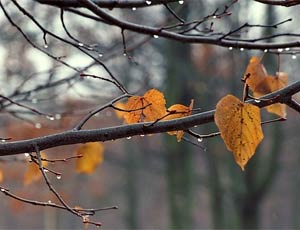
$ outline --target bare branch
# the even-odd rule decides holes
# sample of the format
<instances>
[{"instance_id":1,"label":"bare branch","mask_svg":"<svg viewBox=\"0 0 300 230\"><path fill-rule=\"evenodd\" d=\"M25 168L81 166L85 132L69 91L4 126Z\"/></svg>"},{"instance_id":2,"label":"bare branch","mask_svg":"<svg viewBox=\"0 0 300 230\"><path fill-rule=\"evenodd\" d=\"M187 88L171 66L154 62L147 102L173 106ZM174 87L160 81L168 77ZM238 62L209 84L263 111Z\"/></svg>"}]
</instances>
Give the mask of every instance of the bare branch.
<instances>
[{"instance_id":1,"label":"bare branch","mask_svg":"<svg viewBox=\"0 0 300 230\"><path fill-rule=\"evenodd\" d=\"M149 7L155 5L165 4L178 1L179 0L153 0L149 1L141 0L128 0L124 1L108 0L93 0L93 3L102 8L107 8L111 9L116 8L128 8L137 7L135 8L142 7ZM40 3L64 8L67 7L85 7L79 1L75 0L33 0Z\"/></svg>"},{"instance_id":2,"label":"bare branch","mask_svg":"<svg viewBox=\"0 0 300 230\"><path fill-rule=\"evenodd\" d=\"M300 0L256 0L254 1L269 5L273 5L282 6L289 7L294 6L300 4Z\"/></svg>"}]
</instances>

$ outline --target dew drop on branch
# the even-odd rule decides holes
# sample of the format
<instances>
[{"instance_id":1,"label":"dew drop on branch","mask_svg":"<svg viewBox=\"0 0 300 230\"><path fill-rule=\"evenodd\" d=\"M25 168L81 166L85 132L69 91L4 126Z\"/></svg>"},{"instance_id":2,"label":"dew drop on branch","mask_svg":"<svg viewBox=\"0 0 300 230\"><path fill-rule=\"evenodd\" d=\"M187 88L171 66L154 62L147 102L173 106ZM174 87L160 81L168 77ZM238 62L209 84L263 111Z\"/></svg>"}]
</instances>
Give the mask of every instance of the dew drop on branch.
<instances>
[{"instance_id":1,"label":"dew drop on branch","mask_svg":"<svg viewBox=\"0 0 300 230\"><path fill-rule=\"evenodd\" d=\"M46 118L52 121L55 120L55 117L51 115L47 115Z\"/></svg>"},{"instance_id":2,"label":"dew drop on branch","mask_svg":"<svg viewBox=\"0 0 300 230\"><path fill-rule=\"evenodd\" d=\"M292 59L294 60L298 58L297 57L296 55L292 55Z\"/></svg>"},{"instance_id":3,"label":"dew drop on branch","mask_svg":"<svg viewBox=\"0 0 300 230\"><path fill-rule=\"evenodd\" d=\"M182 5L183 3L184 5L184 0L181 0L177 2Z\"/></svg>"},{"instance_id":4,"label":"dew drop on branch","mask_svg":"<svg viewBox=\"0 0 300 230\"><path fill-rule=\"evenodd\" d=\"M291 49L288 47L284 49L286 50L284 51L289 51Z\"/></svg>"},{"instance_id":5,"label":"dew drop on branch","mask_svg":"<svg viewBox=\"0 0 300 230\"><path fill-rule=\"evenodd\" d=\"M48 47L47 43L46 45L45 43L44 48L47 49Z\"/></svg>"},{"instance_id":6,"label":"dew drop on branch","mask_svg":"<svg viewBox=\"0 0 300 230\"><path fill-rule=\"evenodd\" d=\"M132 7L132 11L136 11L137 8L136 7Z\"/></svg>"},{"instance_id":7,"label":"dew drop on branch","mask_svg":"<svg viewBox=\"0 0 300 230\"><path fill-rule=\"evenodd\" d=\"M24 155L26 158L30 157L30 154L28 153L24 153Z\"/></svg>"},{"instance_id":8,"label":"dew drop on branch","mask_svg":"<svg viewBox=\"0 0 300 230\"><path fill-rule=\"evenodd\" d=\"M42 126L41 123L35 123L35 128L39 129L43 127Z\"/></svg>"},{"instance_id":9,"label":"dew drop on branch","mask_svg":"<svg viewBox=\"0 0 300 230\"><path fill-rule=\"evenodd\" d=\"M202 142L203 140L203 138L198 138L197 140L198 142Z\"/></svg>"},{"instance_id":10,"label":"dew drop on branch","mask_svg":"<svg viewBox=\"0 0 300 230\"><path fill-rule=\"evenodd\" d=\"M5 192L5 189L3 188L1 188L1 192Z\"/></svg>"},{"instance_id":11,"label":"dew drop on branch","mask_svg":"<svg viewBox=\"0 0 300 230\"><path fill-rule=\"evenodd\" d=\"M241 49L240 47L240 51L244 51L244 50L243 46Z\"/></svg>"},{"instance_id":12,"label":"dew drop on branch","mask_svg":"<svg viewBox=\"0 0 300 230\"><path fill-rule=\"evenodd\" d=\"M233 47L230 47L227 49L232 50L233 50Z\"/></svg>"},{"instance_id":13,"label":"dew drop on branch","mask_svg":"<svg viewBox=\"0 0 300 230\"><path fill-rule=\"evenodd\" d=\"M282 48L278 48L278 52L282 52L284 50Z\"/></svg>"},{"instance_id":14,"label":"dew drop on branch","mask_svg":"<svg viewBox=\"0 0 300 230\"><path fill-rule=\"evenodd\" d=\"M133 137L130 136L125 139L129 140Z\"/></svg>"},{"instance_id":15,"label":"dew drop on branch","mask_svg":"<svg viewBox=\"0 0 300 230\"><path fill-rule=\"evenodd\" d=\"M257 103L260 103L262 101L258 99L253 100Z\"/></svg>"},{"instance_id":16,"label":"dew drop on branch","mask_svg":"<svg viewBox=\"0 0 300 230\"><path fill-rule=\"evenodd\" d=\"M159 39L159 36L155 34L155 35L152 36L157 39L158 37Z\"/></svg>"},{"instance_id":17,"label":"dew drop on branch","mask_svg":"<svg viewBox=\"0 0 300 230\"><path fill-rule=\"evenodd\" d=\"M149 5L153 4L152 3L150 0L146 0L146 4Z\"/></svg>"},{"instance_id":18,"label":"dew drop on branch","mask_svg":"<svg viewBox=\"0 0 300 230\"><path fill-rule=\"evenodd\" d=\"M59 180L61 179L61 175L57 175L56 177L58 181Z\"/></svg>"},{"instance_id":19,"label":"dew drop on branch","mask_svg":"<svg viewBox=\"0 0 300 230\"><path fill-rule=\"evenodd\" d=\"M56 120L60 120L61 118L61 114L55 114L55 118Z\"/></svg>"},{"instance_id":20,"label":"dew drop on branch","mask_svg":"<svg viewBox=\"0 0 300 230\"><path fill-rule=\"evenodd\" d=\"M268 49L266 49L265 48L264 53L267 53L268 51Z\"/></svg>"},{"instance_id":21,"label":"dew drop on branch","mask_svg":"<svg viewBox=\"0 0 300 230\"><path fill-rule=\"evenodd\" d=\"M46 173L50 171L48 169L44 169L42 170Z\"/></svg>"},{"instance_id":22,"label":"dew drop on branch","mask_svg":"<svg viewBox=\"0 0 300 230\"><path fill-rule=\"evenodd\" d=\"M85 45L82 43L78 43L78 46L83 47Z\"/></svg>"}]
</instances>

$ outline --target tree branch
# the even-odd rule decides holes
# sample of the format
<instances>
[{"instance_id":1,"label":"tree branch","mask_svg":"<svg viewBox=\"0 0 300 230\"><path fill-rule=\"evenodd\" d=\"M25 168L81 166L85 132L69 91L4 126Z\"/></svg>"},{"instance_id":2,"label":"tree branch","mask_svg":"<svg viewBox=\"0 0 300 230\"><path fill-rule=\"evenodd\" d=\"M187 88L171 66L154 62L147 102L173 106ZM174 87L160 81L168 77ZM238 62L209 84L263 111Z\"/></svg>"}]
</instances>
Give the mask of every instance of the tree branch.
<instances>
[{"instance_id":1,"label":"tree branch","mask_svg":"<svg viewBox=\"0 0 300 230\"><path fill-rule=\"evenodd\" d=\"M292 47L300 47L300 41L295 41L272 43L256 43L244 41L231 40L223 37L208 35L207 36L203 35L199 36L195 35L185 35L174 32L168 31L163 28L154 27L142 25L137 24L122 20L120 20L113 16L107 13L94 3L90 0L79 0L79 2L92 12L109 23L119 27L123 30L129 30L134 32L167 38L173 40L190 43L214 44L220 46L236 48L253 49L258 49L262 50L269 49L274 49Z\"/></svg>"},{"instance_id":2,"label":"tree branch","mask_svg":"<svg viewBox=\"0 0 300 230\"><path fill-rule=\"evenodd\" d=\"M259 2L264 4L273 5L282 6L289 7L294 6L300 4L300 0L256 0L254 1Z\"/></svg>"},{"instance_id":3,"label":"tree branch","mask_svg":"<svg viewBox=\"0 0 300 230\"><path fill-rule=\"evenodd\" d=\"M128 8L137 7L135 8L142 7L147 7L155 5L164 4L165 4L178 1L179 0L153 0L149 1L141 0L120 0L122 1L116 0L93 0L93 3L102 8L107 8L111 9L116 8ZM79 1L75 0L32 0L43 4L45 4L63 8L68 7L85 7Z\"/></svg>"},{"instance_id":4,"label":"tree branch","mask_svg":"<svg viewBox=\"0 0 300 230\"><path fill-rule=\"evenodd\" d=\"M90 130L74 130L32 139L0 144L0 156L19 154L29 152L34 152L37 145L41 151L42 150L59 146L90 142L101 141L101 142L123 138L138 135L144 135L148 134L161 133L178 130L186 130L195 126L196 125L200 125L214 121L214 114L215 110L205 112L182 118L158 122L154 125L150 125L154 122L144 123L140 123L128 125L124 125L106 128ZM257 107L264 107L276 103L289 101L290 99L295 93L300 92L300 80L280 90L261 97L260 103L253 99L246 102L259 106Z\"/></svg>"}]
</instances>

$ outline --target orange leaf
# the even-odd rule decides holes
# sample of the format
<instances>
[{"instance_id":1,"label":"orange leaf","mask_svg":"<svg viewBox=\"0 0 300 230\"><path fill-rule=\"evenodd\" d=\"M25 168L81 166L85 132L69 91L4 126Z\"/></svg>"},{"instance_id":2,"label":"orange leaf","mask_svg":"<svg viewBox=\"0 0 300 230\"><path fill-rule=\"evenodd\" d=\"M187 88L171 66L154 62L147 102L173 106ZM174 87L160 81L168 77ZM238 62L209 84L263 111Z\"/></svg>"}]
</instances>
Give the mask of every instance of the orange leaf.
<instances>
[{"instance_id":1,"label":"orange leaf","mask_svg":"<svg viewBox=\"0 0 300 230\"><path fill-rule=\"evenodd\" d=\"M273 76L266 76L259 86L257 86L258 91L253 91L253 93L254 97L258 97L258 98L264 95L278 90L287 86L288 82L288 77L287 73L282 72L278 72L275 77ZM266 107L266 108L268 112L276 114L281 117L286 117L286 104L277 103L272 105Z\"/></svg>"},{"instance_id":2,"label":"orange leaf","mask_svg":"<svg viewBox=\"0 0 300 230\"><path fill-rule=\"evenodd\" d=\"M42 175L42 173L40 171L39 167L36 163L32 162L28 164L27 170L24 176L23 182L26 186L41 179ZM46 154L42 151L40 152L41 158L46 159ZM49 164L48 163L47 161L42 161L42 166L45 167Z\"/></svg>"},{"instance_id":3,"label":"orange leaf","mask_svg":"<svg viewBox=\"0 0 300 230\"><path fill-rule=\"evenodd\" d=\"M77 158L76 163L76 170L78 173L82 173L89 174L93 173L98 165L103 162L103 148L104 150L102 143L96 142L92 142L81 145L77 150L77 155L81 155L83 157Z\"/></svg>"},{"instance_id":4,"label":"orange leaf","mask_svg":"<svg viewBox=\"0 0 300 230\"><path fill-rule=\"evenodd\" d=\"M144 96L134 96L130 97L125 105L125 110L129 111L124 115L125 122L129 124L134 123L145 121L146 122L151 121L155 121L158 119L162 118L165 114L166 110L165 106L166 102L163 94L159 91L155 89L151 89L144 94Z\"/></svg>"},{"instance_id":5,"label":"orange leaf","mask_svg":"<svg viewBox=\"0 0 300 230\"><path fill-rule=\"evenodd\" d=\"M253 93L254 97L258 98L264 95L278 90L282 88L287 86L288 80L288 76L286 73L282 72L277 73L275 77L267 74L267 73L264 67L260 62L260 60L256 57L252 57L244 75L251 74L246 78L246 82ZM281 117L286 117L286 105L284 104L277 103L266 107L268 112L276 114Z\"/></svg>"},{"instance_id":6,"label":"orange leaf","mask_svg":"<svg viewBox=\"0 0 300 230\"><path fill-rule=\"evenodd\" d=\"M118 118L122 119L126 113L124 111L116 110L115 111L115 112ZM114 104L114 106L122 110L125 110L125 104L121 102L118 102Z\"/></svg>"},{"instance_id":7,"label":"orange leaf","mask_svg":"<svg viewBox=\"0 0 300 230\"><path fill-rule=\"evenodd\" d=\"M4 178L4 175L2 170L0 168L0 183L2 183Z\"/></svg>"},{"instance_id":8,"label":"orange leaf","mask_svg":"<svg viewBox=\"0 0 300 230\"><path fill-rule=\"evenodd\" d=\"M243 170L249 159L253 156L258 145L263 139L263 134L261 126L260 109L256 106L242 102L237 98L231 95L227 95L220 100L217 105L215 114L214 118L217 125L220 131L222 139L223 139L226 145L228 150L233 152L236 162Z\"/></svg>"},{"instance_id":9,"label":"orange leaf","mask_svg":"<svg viewBox=\"0 0 300 230\"><path fill-rule=\"evenodd\" d=\"M162 120L168 120L175 119L191 115L192 113L193 106L194 102L193 98L190 103L189 107L185 106L181 104L175 104L171 106L167 109L167 112L164 119ZM180 142L184 133L184 131L182 130L177 130L179 131L174 131L166 132L170 135L176 135L177 137L177 141Z\"/></svg>"},{"instance_id":10,"label":"orange leaf","mask_svg":"<svg viewBox=\"0 0 300 230\"><path fill-rule=\"evenodd\" d=\"M245 72L245 78L249 73L250 75L246 78L246 82L251 90L253 91L257 91L257 87L263 80L267 75L267 72L265 68L261 63L259 58L255 56L251 58Z\"/></svg>"}]
</instances>

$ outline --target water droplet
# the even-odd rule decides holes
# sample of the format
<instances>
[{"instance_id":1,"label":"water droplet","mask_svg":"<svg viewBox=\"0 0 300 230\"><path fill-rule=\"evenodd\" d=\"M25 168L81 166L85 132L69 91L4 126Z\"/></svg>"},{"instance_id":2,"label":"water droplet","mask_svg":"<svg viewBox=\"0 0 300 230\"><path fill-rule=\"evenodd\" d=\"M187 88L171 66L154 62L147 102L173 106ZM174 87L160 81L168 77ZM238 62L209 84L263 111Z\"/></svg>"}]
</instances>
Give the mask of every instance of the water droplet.
<instances>
[{"instance_id":1,"label":"water droplet","mask_svg":"<svg viewBox=\"0 0 300 230\"><path fill-rule=\"evenodd\" d=\"M197 128L199 126L195 125L194 128Z\"/></svg>"},{"instance_id":2,"label":"water droplet","mask_svg":"<svg viewBox=\"0 0 300 230\"><path fill-rule=\"evenodd\" d=\"M46 118L52 121L55 120L54 116L50 115L47 115Z\"/></svg>"},{"instance_id":3,"label":"water droplet","mask_svg":"<svg viewBox=\"0 0 300 230\"><path fill-rule=\"evenodd\" d=\"M35 128L40 129L42 127L41 123L35 123Z\"/></svg>"},{"instance_id":4,"label":"water droplet","mask_svg":"<svg viewBox=\"0 0 300 230\"><path fill-rule=\"evenodd\" d=\"M51 204L53 202L50 200L48 200L48 203Z\"/></svg>"},{"instance_id":5,"label":"water droplet","mask_svg":"<svg viewBox=\"0 0 300 230\"><path fill-rule=\"evenodd\" d=\"M144 137L146 135L141 134L140 137Z\"/></svg>"},{"instance_id":6,"label":"water droplet","mask_svg":"<svg viewBox=\"0 0 300 230\"><path fill-rule=\"evenodd\" d=\"M233 50L233 47L230 47L227 49L232 50Z\"/></svg>"},{"instance_id":7,"label":"water droplet","mask_svg":"<svg viewBox=\"0 0 300 230\"><path fill-rule=\"evenodd\" d=\"M292 59L295 59L293 60L297 59L297 56L296 55L292 55Z\"/></svg>"},{"instance_id":8,"label":"water droplet","mask_svg":"<svg viewBox=\"0 0 300 230\"><path fill-rule=\"evenodd\" d=\"M47 49L48 47L47 43L46 45L45 43L44 48Z\"/></svg>"},{"instance_id":9,"label":"water droplet","mask_svg":"<svg viewBox=\"0 0 300 230\"><path fill-rule=\"evenodd\" d=\"M85 45L82 43L78 43L78 46L83 47Z\"/></svg>"},{"instance_id":10,"label":"water droplet","mask_svg":"<svg viewBox=\"0 0 300 230\"><path fill-rule=\"evenodd\" d=\"M278 48L278 52L282 52L284 50L282 48Z\"/></svg>"},{"instance_id":11,"label":"water droplet","mask_svg":"<svg viewBox=\"0 0 300 230\"><path fill-rule=\"evenodd\" d=\"M1 142L4 143L7 141L4 139L2 139Z\"/></svg>"},{"instance_id":12,"label":"water droplet","mask_svg":"<svg viewBox=\"0 0 300 230\"><path fill-rule=\"evenodd\" d=\"M215 15L214 14L213 19L216 19L218 17Z\"/></svg>"},{"instance_id":13,"label":"water droplet","mask_svg":"<svg viewBox=\"0 0 300 230\"><path fill-rule=\"evenodd\" d=\"M132 9L133 11L137 11L135 10L138 8L134 7Z\"/></svg>"},{"instance_id":14,"label":"water droplet","mask_svg":"<svg viewBox=\"0 0 300 230\"><path fill-rule=\"evenodd\" d=\"M146 0L146 4L149 5L153 4L152 3L150 0Z\"/></svg>"},{"instance_id":15,"label":"water droplet","mask_svg":"<svg viewBox=\"0 0 300 230\"><path fill-rule=\"evenodd\" d=\"M155 35L152 36L157 39L158 37L159 39L159 36L155 34Z\"/></svg>"},{"instance_id":16,"label":"water droplet","mask_svg":"<svg viewBox=\"0 0 300 230\"><path fill-rule=\"evenodd\" d=\"M1 188L1 192L5 192L5 189L3 188Z\"/></svg>"},{"instance_id":17,"label":"water droplet","mask_svg":"<svg viewBox=\"0 0 300 230\"><path fill-rule=\"evenodd\" d=\"M61 118L61 114L55 114L55 119L60 120Z\"/></svg>"},{"instance_id":18,"label":"water droplet","mask_svg":"<svg viewBox=\"0 0 300 230\"><path fill-rule=\"evenodd\" d=\"M101 53L99 53L98 56L98 57L102 58L100 57L103 57L103 54Z\"/></svg>"},{"instance_id":19,"label":"water droplet","mask_svg":"<svg viewBox=\"0 0 300 230\"><path fill-rule=\"evenodd\" d=\"M284 51L289 51L291 49L288 47L284 49L286 50Z\"/></svg>"},{"instance_id":20,"label":"water droplet","mask_svg":"<svg viewBox=\"0 0 300 230\"><path fill-rule=\"evenodd\" d=\"M244 50L243 46L241 49L240 47L240 51L244 51Z\"/></svg>"},{"instance_id":21,"label":"water droplet","mask_svg":"<svg viewBox=\"0 0 300 230\"><path fill-rule=\"evenodd\" d=\"M56 177L59 181L61 179L61 175L57 175Z\"/></svg>"},{"instance_id":22,"label":"water droplet","mask_svg":"<svg viewBox=\"0 0 300 230\"><path fill-rule=\"evenodd\" d=\"M258 99L253 100L257 103L260 103L262 101Z\"/></svg>"},{"instance_id":23,"label":"water droplet","mask_svg":"<svg viewBox=\"0 0 300 230\"><path fill-rule=\"evenodd\" d=\"M24 153L24 155L26 158L30 157L30 154L28 153Z\"/></svg>"},{"instance_id":24,"label":"water droplet","mask_svg":"<svg viewBox=\"0 0 300 230\"><path fill-rule=\"evenodd\" d=\"M125 57L128 55L124 52L123 55Z\"/></svg>"},{"instance_id":25,"label":"water droplet","mask_svg":"<svg viewBox=\"0 0 300 230\"><path fill-rule=\"evenodd\" d=\"M197 140L198 142L202 142L203 140L203 138L198 138Z\"/></svg>"},{"instance_id":26,"label":"water droplet","mask_svg":"<svg viewBox=\"0 0 300 230\"><path fill-rule=\"evenodd\" d=\"M130 136L126 138L126 139L130 140L132 137Z\"/></svg>"},{"instance_id":27,"label":"water droplet","mask_svg":"<svg viewBox=\"0 0 300 230\"><path fill-rule=\"evenodd\" d=\"M268 49L266 49L265 48L264 53L267 53L268 51Z\"/></svg>"},{"instance_id":28,"label":"water droplet","mask_svg":"<svg viewBox=\"0 0 300 230\"><path fill-rule=\"evenodd\" d=\"M48 169L44 169L42 170L46 173L50 171Z\"/></svg>"},{"instance_id":29,"label":"water droplet","mask_svg":"<svg viewBox=\"0 0 300 230\"><path fill-rule=\"evenodd\" d=\"M30 101L34 104L36 104L38 102L37 98L34 98Z\"/></svg>"},{"instance_id":30,"label":"water droplet","mask_svg":"<svg viewBox=\"0 0 300 230\"><path fill-rule=\"evenodd\" d=\"M181 0L177 2L182 5L183 3L184 5L184 0Z\"/></svg>"}]
</instances>

